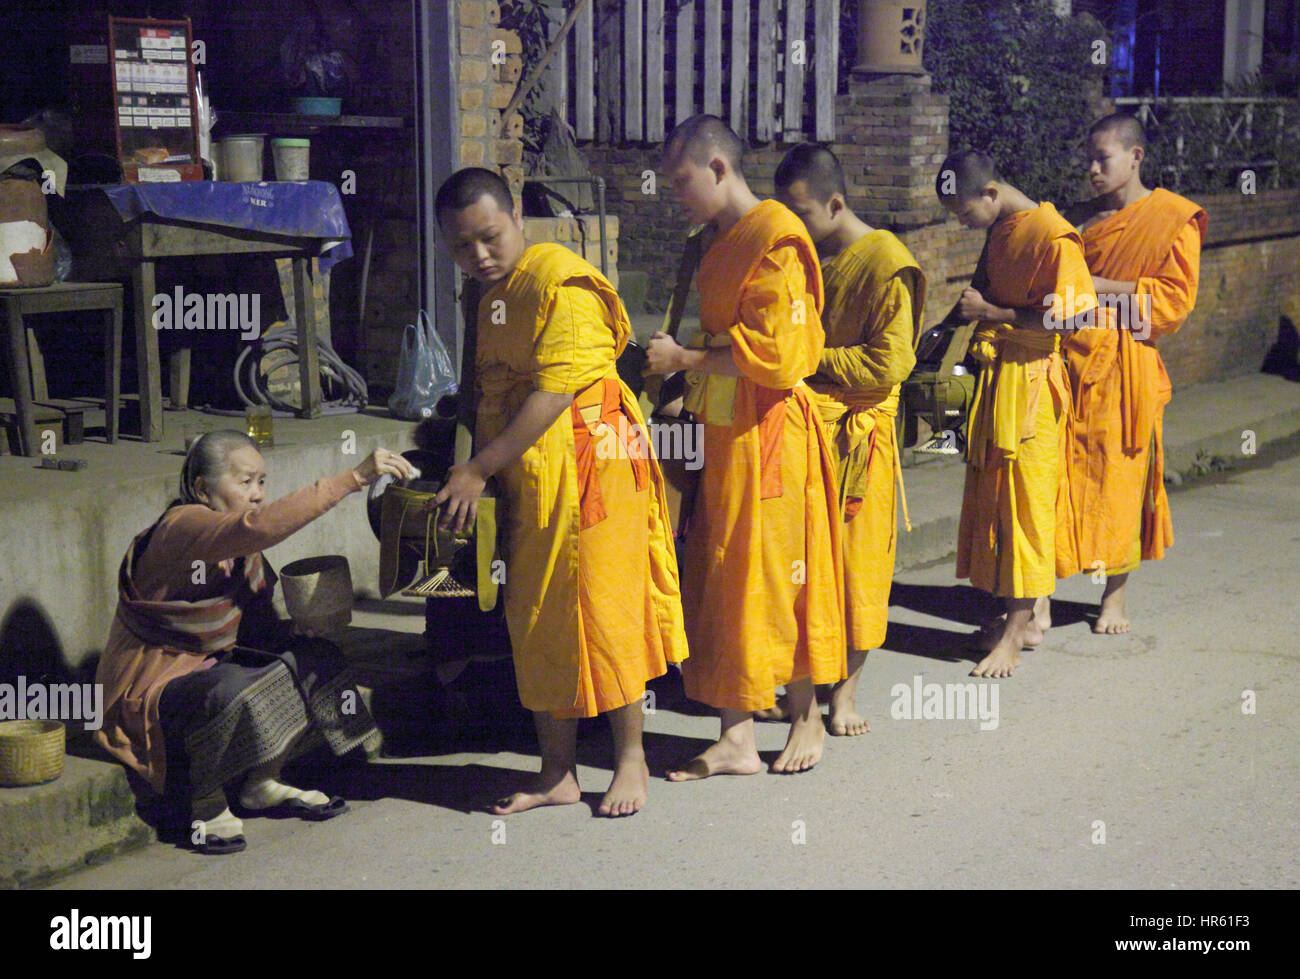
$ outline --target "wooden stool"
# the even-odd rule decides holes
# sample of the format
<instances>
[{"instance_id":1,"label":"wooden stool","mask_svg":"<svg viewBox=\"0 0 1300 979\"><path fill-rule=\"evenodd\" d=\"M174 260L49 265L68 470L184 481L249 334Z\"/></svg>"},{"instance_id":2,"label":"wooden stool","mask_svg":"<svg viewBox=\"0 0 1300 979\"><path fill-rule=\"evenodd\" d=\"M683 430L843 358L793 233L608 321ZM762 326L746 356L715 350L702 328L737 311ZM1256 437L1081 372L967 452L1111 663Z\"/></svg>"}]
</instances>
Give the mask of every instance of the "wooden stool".
<instances>
[{"instance_id":1,"label":"wooden stool","mask_svg":"<svg viewBox=\"0 0 1300 979\"><path fill-rule=\"evenodd\" d=\"M8 330L7 354L18 421L19 454L29 456L37 454L36 422L38 406L60 409L60 417L71 416L64 440L80 439L80 416L74 404L48 399L42 371L37 382L40 390L34 391L24 316L83 310L102 310L106 356L105 397L107 442L117 441L122 337L123 288L118 283L95 283L63 282L40 288L0 289L0 300Z\"/></svg>"}]
</instances>

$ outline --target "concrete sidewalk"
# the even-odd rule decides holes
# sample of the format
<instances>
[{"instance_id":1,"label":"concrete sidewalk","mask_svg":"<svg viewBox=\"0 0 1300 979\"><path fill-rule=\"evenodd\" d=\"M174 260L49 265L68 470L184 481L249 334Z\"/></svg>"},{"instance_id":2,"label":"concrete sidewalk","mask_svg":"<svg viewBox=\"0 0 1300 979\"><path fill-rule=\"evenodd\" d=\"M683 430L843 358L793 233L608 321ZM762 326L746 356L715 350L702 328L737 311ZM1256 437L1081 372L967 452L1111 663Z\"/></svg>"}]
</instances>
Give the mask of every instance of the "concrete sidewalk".
<instances>
[{"instance_id":1,"label":"concrete sidewalk","mask_svg":"<svg viewBox=\"0 0 1300 979\"><path fill-rule=\"evenodd\" d=\"M37 886L153 838L152 831L133 814L125 774L118 765L88 758L70 758L66 775L50 785L25 789L0 789L0 887ZM1167 470L1172 482L1245 460L1252 432L1255 450L1300 434L1300 385L1269 375L1254 375L1176 390L1165 419ZM423 602L416 600L363 603L342 643L350 658L360 666L368 684L411 683L431 668L428 658L413 659L409 654L422 648ZM903 471L913 530L909 534L899 527L898 568L900 572L948 557L953 553L965 469L958 458L932 458Z\"/></svg>"},{"instance_id":2,"label":"concrete sidewalk","mask_svg":"<svg viewBox=\"0 0 1300 979\"><path fill-rule=\"evenodd\" d=\"M58 890L419 889L859 889L1133 888L1187 902L1190 890L1290 889L1300 885L1300 814L1295 787L1300 783L1300 687L1296 683L1300 609L1277 599L1278 589L1300 577L1295 514L1300 511L1300 456L1271 452L1233 473L1186 486L1172 498L1179 540L1167 559L1144 566L1133 585L1133 630L1119 637L1091 633L1101 588L1083 574L1062 581L1053 598L1053 629L1010 680L974 680L970 635L991 605L984 594L953 580L950 561L901 572L894 582L888 635L865 665L856 703L873 730L860 738L827 738L823 760L808 774L719 778L679 785L664 780L665 770L707 746L719 733L715 715L685 700L677 670L655 683L655 712L645 717L645 747L651 776L647 806L634 819L596 819L594 811L610 779L612 742L604 720L583 726L576 753L583 803L498 819L484 808L538 769L527 718L497 727L520 737L465 738L451 749L420 739L378 761L320 773L306 784L347 796L353 812L324 824L262 818L246 822L247 853L207 859L171 845L151 845L55 883ZM762 759L771 762L785 741L786 725L758 724L755 736Z\"/></svg>"}]
</instances>

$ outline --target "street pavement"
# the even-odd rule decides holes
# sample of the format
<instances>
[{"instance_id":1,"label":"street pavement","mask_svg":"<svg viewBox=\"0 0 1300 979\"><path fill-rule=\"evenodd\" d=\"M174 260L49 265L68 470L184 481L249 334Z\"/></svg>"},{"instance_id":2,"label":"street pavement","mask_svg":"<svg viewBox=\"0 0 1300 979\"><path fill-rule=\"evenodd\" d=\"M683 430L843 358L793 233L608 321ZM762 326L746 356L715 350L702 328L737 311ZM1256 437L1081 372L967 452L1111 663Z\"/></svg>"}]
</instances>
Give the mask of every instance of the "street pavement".
<instances>
[{"instance_id":1,"label":"street pavement","mask_svg":"<svg viewBox=\"0 0 1300 979\"><path fill-rule=\"evenodd\" d=\"M525 741L494 751L387 758L329 776L325 786L349 794L353 811L325 824L255 818L246 822L247 852L207 858L161 842L57 882L55 888L668 888L837 887L946 888L1050 887L1054 888L1300 888L1300 682L1300 458L1290 456L1173 492L1175 543L1164 561L1145 565L1130 579L1132 633L1094 637L1088 625L1102 587L1083 575L1059 584L1050 635L1009 680L973 681L964 637L987 609L976 592L954 581L951 559L897 576L887 647L870 654L858 695L873 732L855 739L828 738L824 760L809 774L717 778L674 785L661 778L665 765L695 753L717 734L717 720L681 701L679 683L662 682L646 726L652 776L648 806L635 817L608 821L593 814L609 779L610 742L603 722L592 722L579 745L584 803L498 819L479 808L537 766ZM982 686L986 719L906 718L916 683ZM760 749L770 761L784 742L784 725L759 725Z\"/></svg>"}]
</instances>

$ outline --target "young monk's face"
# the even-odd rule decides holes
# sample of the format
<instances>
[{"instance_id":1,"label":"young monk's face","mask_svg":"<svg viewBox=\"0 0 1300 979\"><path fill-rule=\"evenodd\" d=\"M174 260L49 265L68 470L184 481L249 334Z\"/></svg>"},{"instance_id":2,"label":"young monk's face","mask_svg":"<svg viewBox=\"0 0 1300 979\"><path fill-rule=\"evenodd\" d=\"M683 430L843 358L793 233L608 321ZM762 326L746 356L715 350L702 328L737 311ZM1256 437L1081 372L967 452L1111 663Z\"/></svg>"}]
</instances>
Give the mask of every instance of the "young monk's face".
<instances>
[{"instance_id":1,"label":"young monk's face","mask_svg":"<svg viewBox=\"0 0 1300 979\"><path fill-rule=\"evenodd\" d=\"M1093 192L1099 196L1116 191L1128 184L1139 172L1144 150L1138 145L1126 148L1114 132L1101 131L1089 137L1088 146L1088 175Z\"/></svg>"},{"instance_id":2,"label":"young monk's face","mask_svg":"<svg viewBox=\"0 0 1300 979\"><path fill-rule=\"evenodd\" d=\"M801 219L814 243L820 243L835 230L835 216L840 208L834 206L837 200L835 196L825 203L819 201L809 192L806 181L796 180L786 187L777 189L777 199Z\"/></svg>"},{"instance_id":3,"label":"young monk's face","mask_svg":"<svg viewBox=\"0 0 1300 979\"><path fill-rule=\"evenodd\" d=\"M195 489L196 495L215 511L222 512L241 512L254 509L262 503L264 496L265 468L262 454L250 446L244 446L228 452L226 473L213 485L209 485L201 476L196 482Z\"/></svg>"},{"instance_id":4,"label":"young monk's face","mask_svg":"<svg viewBox=\"0 0 1300 979\"><path fill-rule=\"evenodd\" d=\"M485 284L492 284L510 276L526 248L520 205L516 203L512 212L506 211L494 197L485 193L474 203L459 211L444 210L440 217L440 226L454 261L468 275Z\"/></svg>"},{"instance_id":5,"label":"young monk's face","mask_svg":"<svg viewBox=\"0 0 1300 979\"><path fill-rule=\"evenodd\" d=\"M940 198L944 207L965 227L975 229L986 229L996 223L999 211L995 188L988 187L977 195L969 198L951 197Z\"/></svg>"},{"instance_id":6,"label":"young monk's face","mask_svg":"<svg viewBox=\"0 0 1300 979\"><path fill-rule=\"evenodd\" d=\"M716 157L706 165L697 164L684 154L665 160L665 169L673 199L686 213L691 224L703 224L711 222L723 208L726 199L722 181L725 171L725 163Z\"/></svg>"}]
</instances>

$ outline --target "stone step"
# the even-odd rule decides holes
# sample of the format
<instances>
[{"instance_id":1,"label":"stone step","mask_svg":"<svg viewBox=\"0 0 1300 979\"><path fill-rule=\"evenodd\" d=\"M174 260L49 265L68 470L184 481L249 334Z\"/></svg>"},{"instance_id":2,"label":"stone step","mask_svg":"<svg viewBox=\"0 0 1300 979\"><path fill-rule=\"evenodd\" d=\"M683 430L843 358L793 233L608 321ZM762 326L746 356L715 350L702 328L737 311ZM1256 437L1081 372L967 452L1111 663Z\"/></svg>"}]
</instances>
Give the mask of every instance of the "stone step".
<instances>
[{"instance_id":1,"label":"stone step","mask_svg":"<svg viewBox=\"0 0 1300 979\"><path fill-rule=\"evenodd\" d=\"M38 887L66 874L104 861L116 855L144 845L155 839L155 831L137 816L135 800L124 769L116 763L68 755L63 774L52 782L30 787L0 788L0 889Z\"/></svg>"}]
</instances>

